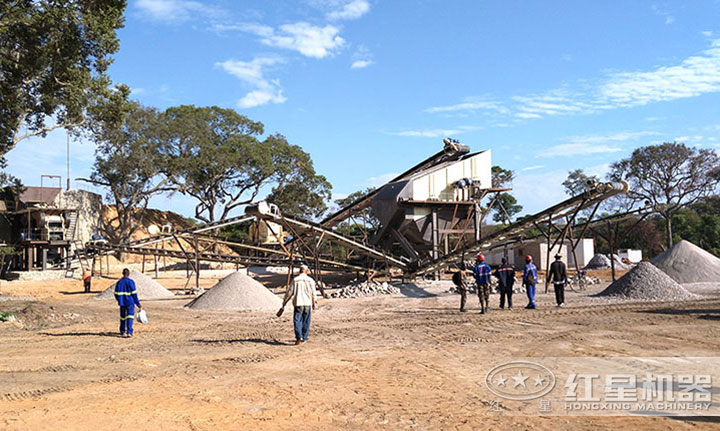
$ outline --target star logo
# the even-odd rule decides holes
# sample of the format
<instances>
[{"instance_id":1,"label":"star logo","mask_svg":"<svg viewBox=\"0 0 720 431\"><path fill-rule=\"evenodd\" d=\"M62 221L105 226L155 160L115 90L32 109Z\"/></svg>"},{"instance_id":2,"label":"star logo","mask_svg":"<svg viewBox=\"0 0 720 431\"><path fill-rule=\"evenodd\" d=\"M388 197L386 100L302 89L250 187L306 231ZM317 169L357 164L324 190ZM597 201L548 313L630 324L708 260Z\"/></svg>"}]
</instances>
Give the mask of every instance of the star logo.
<instances>
[{"instance_id":1,"label":"star logo","mask_svg":"<svg viewBox=\"0 0 720 431\"><path fill-rule=\"evenodd\" d=\"M540 375L539 375L534 378L535 386L542 386L545 380L545 378Z\"/></svg>"},{"instance_id":2,"label":"star logo","mask_svg":"<svg viewBox=\"0 0 720 431\"><path fill-rule=\"evenodd\" d=\"M511 377L514 381L514 383L513 388L517 388L515 387L521 386L526 389L525 381L529 378L529 376L525 376L522 374L522 370L519 370L517 375L515 376L511 376Z\"/></svg>"},{"instance_id":3,"label":"star logo","mask_svg":"<svg viewBox=\"0 0 720 431\"><path fill-rule=\"evenodd\" d=\"M505 381L506 383L507 378L505 378L501 375L500 374L496 380L496 385L499 386L505 386Z\"/></svg>"}]
</instances>

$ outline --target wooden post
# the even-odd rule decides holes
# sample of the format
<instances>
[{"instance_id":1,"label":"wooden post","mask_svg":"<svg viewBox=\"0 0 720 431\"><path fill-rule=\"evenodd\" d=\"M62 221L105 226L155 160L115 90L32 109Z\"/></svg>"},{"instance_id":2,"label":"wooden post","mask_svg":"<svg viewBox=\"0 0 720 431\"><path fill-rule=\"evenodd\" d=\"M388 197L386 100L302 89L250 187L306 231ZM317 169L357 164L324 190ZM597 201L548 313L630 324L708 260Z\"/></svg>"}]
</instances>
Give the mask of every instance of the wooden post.
<instances>
[{"instance_id":1,"label":"wooden post","mask_svg":"<svg viewBox=\"0 0 720 431\"><path fill-rule=\"evenodd\" d=\"M608 230L608 240L610 251L611 268L611 272L612 282L616 281L615 269L614 254L614 237L611 226L611 224L608 220L607 226Z\"/></svg>"},{"instance_id":2,"label":"wooden post","mask_svg":"<svg viewBox=\"0 0 720 431\"><path fill-rule=\"evenodd\" d=\"M196 290L199 290L200 271L199 254L199 243L198 239L196 235L192 235L194 236L195 259L195 266Z\"/></svg>"}]
</instances>

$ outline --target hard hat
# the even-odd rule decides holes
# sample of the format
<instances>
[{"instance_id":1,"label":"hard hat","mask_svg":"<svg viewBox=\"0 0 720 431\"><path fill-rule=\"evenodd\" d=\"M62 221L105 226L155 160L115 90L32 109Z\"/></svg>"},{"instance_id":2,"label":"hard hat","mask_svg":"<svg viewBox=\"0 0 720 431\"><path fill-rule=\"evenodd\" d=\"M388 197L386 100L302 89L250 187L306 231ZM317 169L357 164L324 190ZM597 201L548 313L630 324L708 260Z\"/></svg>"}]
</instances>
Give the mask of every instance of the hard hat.
<instances>
[{"instance_id":1,"label":"hard hat","mask_svg":"<svg viewBox=\"0 0 720 431\"><path fill-rule=\"evenodd\" d=\"M477 256L477 260L483 261L485 260L485 256L481 253L480 252Z\"/></svg>"},{"instance_id":2,"label":"hard hat","mask_svg":"<svg viewBox=\"0 0 720 431\"><path fill-rule=\"evenodd\" d=\"M533 259L531 255L527 255L525 258L526 261L532 261L532 259Z\"/></svg>"}]
</instances>

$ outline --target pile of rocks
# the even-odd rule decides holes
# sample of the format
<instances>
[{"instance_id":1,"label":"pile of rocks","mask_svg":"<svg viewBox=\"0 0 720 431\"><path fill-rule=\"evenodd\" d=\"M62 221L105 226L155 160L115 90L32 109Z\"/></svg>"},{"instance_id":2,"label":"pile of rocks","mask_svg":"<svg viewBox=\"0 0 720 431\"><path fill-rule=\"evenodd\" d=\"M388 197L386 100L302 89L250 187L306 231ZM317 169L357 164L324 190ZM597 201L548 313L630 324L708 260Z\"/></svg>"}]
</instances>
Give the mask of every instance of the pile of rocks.
<instances>
[{"instance_id":1,"label":"pile of rocks","mask_svg":"<svg viewBox=\"0 0 720 431\"><path fill-rule=\"evenodd\" d=\"M400 293L400 289L396 286L384 282L380 283L372 281L363 281L353 280L350 284L331 294L330 297L335 298L354 298L366 296L384 295L388 295Z\"/></svg>"},{"instance_id":2,"label":"pile of rocks","mask_svg":"<svg viewBox=\"0 0 720 431\"><path fill-rule=\"evenodd\" d=\"M635 268L613 283L603 291L598 294L598 296L616 296L639 300L652 301L680 301L696 299L699 297L691 293L681 286L665 273L649 262L641 262Z\"/></svg>"},{"instance_id":3,"label":"pile of rocks","mask_svg":"<svg viewBox=\"0 0 720 431\"><path fill-rule=\"evenodd\" d=\"M588 263L584 269L611 269L611 261L609 257L605 255L601 254L596 254ZM613 257L615 261L615 269L620 270L629 270L633 266L625 264L617 254L614 254Z\"/></svg>"},{"instance_id":4,"label":"pile of rocks","mask_svg":"<svg viewBox=\"0 0 720 431\"><path fill-rule=\"evenodd\" d=\"M166 289L156 281L144 274L133 269L128 277L134 281L137 291L139 300L164 298L174 296L172 292ZM115 299L114 291L117 282L114 283L104 291L98 294L95 298L99 300L106 300Z\"/></svg>"}]
</instances>

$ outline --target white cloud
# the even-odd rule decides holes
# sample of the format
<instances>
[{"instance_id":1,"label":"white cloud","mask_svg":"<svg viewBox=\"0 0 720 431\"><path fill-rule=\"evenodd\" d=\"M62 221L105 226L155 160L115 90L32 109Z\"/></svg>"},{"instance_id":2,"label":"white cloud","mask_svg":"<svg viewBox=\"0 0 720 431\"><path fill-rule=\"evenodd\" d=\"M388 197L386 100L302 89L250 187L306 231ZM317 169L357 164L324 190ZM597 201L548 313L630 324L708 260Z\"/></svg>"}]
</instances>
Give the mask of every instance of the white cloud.
<instances>
[{"instance_id":1,"label":"white cloud","mask_svg":"<svg viewBox=\"0 0 720 431\"><path fill-rule=\"evenodd\" d=\"M197 1L187 0L139 0L135 3L135 7L142 13L145 18L156 21L162 21L170 23L179 23L187 21L199 15L207 17L213 17L221 15L221 11L213 7L211 7Z\"/></svg>"},{"instance_id":2,"label":"white cloud","mask_svg":"<svg viewBox=\"0 0 720 431\"><path fill-rule=\"evenodd\" d=\"M559 169L560 170L529 172L519 171L513 181L513 194L523 208L522 214L532 214L547 208L554 204L567 199L562 183L567 177L567 170ZM542 193L537 192L541 187Z\"/></svg>"},{"instance_id":3,"label":"white cloud","mask_svg":"<svg viewBox=\"0 0 720 431\"><path fill-rule=\"evenodd\" d=\"M702 31L701 34L706 37L712 37L713 33L712 31Z\"/></svg>"},{"instance_id":4,"label":"white cloud","mask_svg":"<svg viewBox=\"0 0 720 431\"><path fill-rule=\"evenodd\" d=\"M545 165L535 165L533 166L525 167L520 170L522 171L529 171L541 169L545 167Z\"/></svg>"},{"instance_id":5,"label":"white cloud","mask_svg":"<svg viewBox=\"0 0 720 431\"><path fill-rule=\"evenodd\" d=\"M720 92L720 38L710 42L710 47L696 55L690 56L674 65L656 67L646 71L620 72L608 74L592 83L581 81L575 84L537 94L511 97L509 101L503 103L492 101L466 99L462 103L446 106L435 106L424 110L431 113L462 111L491 110L520 119L534 119L550 116L594 113L599 111L640 106L652 103L699 96L703 94Z\"/></svg>"},{"instance_id":6,"label":"white cloud","mask_svg":"<svg viewBox=\"0 0 720 431\"><path fill-rule=\"evenodd\" d=\"M281 25L278 30L265 25L250 23L230 26L217 24L214 28L219 31L240 30L260 36L261 42L266 45L296 51L307 57L318 58L323 58L334 53L344 45L345 41L339 34L339 29L331 25L327 25L323 27L315 26L304 22Z\"/></svg>"},{"instance_id":7,"label":"white cloud","mask_svg":"<svg viewBox=\"0 0 720 431\"><path fill-rule=\"evenodd\" d=\"M647 131L640 131L638 132L619 132L611 134L599 135L587 135L566 137L566 139L572 143L579 144L595 144L609 142L620 142L635 141L642 137L659 135L659 132Z\"/></svg>"},{"instance_id":8,"label":"white cloud","mask_svg":"<svg viewBox=\"0 0 720 431\"><path fill-rule=\"evenodd\" d=\"M373 61L369 60L357 60L352 63L351 68L352 69L358 69L365 68L373 64Z\"/></svg>"},{"instance_id":9,"label":"white cloud","mask_svg":"<svg viewBox=\"0 0 720 431\"><path fill-rule=\"evenodd\" d=\"M671 24L675 22L675 17L673 16L667 16L665 20L665 24Z\"/></svg>"},{"instance_id":10,"label":"white cloud","mask_svg":"<svg viewBox=\"0 0 720 431\"><path fill-rule=\"evenodd\" d=\"M254 88L238 101L238 105L242 108L249 108L270 103L284 103L287 99L283 96L281 87L278 80L270 80L264 77L264 69L283 62L282 59L271 57L257 57L249 62L230 60L216 64L228 73L234 76Z\"/></svg>"},{"instance_id":11,"label":"white cloud","mask_svg":"<svg viewBox=\"0 0 720 431\"><path fill-rule=\"evenodd\" d=\"M629 72L613 74L604 85L600 86L597 104L608 104L614 107L624 107L644 105L653 102L698 96L702 94L720 91L720 40L714 40L710 49L704 50L701 55L691 56L675 66L664 66L648 72Z\"/></svg>"},{"instance_id":12,"label":"white cloud","mask_svg":"<svg viewBox=\"0 0 720 431\"><path fill-rule=\"evenodd\" d=\"M572 156L581 156L600 153L618 152L623 150L622 148L610 146L609 145L585 143L573 143L571 144L561 144L549 147L541 151L537 156L545 158L563 156L567 157Z\"/></svg>"},{"instance_id":13,"label":"white cloud","mask_svg":"<svg viewBox=\"0 0 720 431\"><path fill-rule=\"evenodd\" d=\"M461 134L470 131L478 130L481 128L474 126L461 126L455 129L433 129L409 130L389 133L397 136L416 137L434 138L443 137L447 137Z\"/></svg>"},{"instance_id":14,"label":"white cloud","mask_svg":"<svg viewBox=\"0 0 720 431\"><path fill-rule=\"evenodd\" d=\"M370 3L366 0L354 0L343 5L340 9L329 12L326 16L328 20L350 20L359 18L368 13L370 9Z\"/></svg>"},{"instance_id":15,"label":"white cloud","mask_svg":"<svg viewBox=\"0 0 720 431\"><path fill-rule=\"evenodd\" d=\"M351 65L351 69L358 69L365 68L373 64L374 64L373 55L368 48L361 44L357 49L353 55L353 62Z\"/></svg>"},{"instance_id":16,"label":"white cloud","mask_svg":"<svg viewBox=\"0 0 720 431\"><path fill-rule=\"evenodd\" d=\"M386 183L399 175L399 173L387 173L376 176L368 178L367 182L369 186L376 187L386 184Z\"/></svg>"},{"instance_id":17,"label":"white cloud","mask_svg":"<svg viewBox=\"0 0 720 431\"><path fill-rule=\"evenodd\" d=\"M471 98L466 98L463 102L458 104L445 106L436 106L425 109L425 112L434 113L446 112L465 111L487 110L505 112L508 110L498 102L486 100L479 100Z\"/></svg>"}]
</instances>

